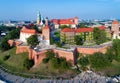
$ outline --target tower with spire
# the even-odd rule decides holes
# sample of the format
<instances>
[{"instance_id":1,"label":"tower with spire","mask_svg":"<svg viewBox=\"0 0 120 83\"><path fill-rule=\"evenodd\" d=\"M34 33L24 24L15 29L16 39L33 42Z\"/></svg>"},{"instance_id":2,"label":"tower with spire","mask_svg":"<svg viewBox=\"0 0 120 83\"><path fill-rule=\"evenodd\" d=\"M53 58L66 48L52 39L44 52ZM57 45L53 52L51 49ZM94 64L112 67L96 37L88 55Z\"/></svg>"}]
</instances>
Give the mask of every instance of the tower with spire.
<instances>
[{"instance_id":1,"label":"tower with spire","mask_svg":"<svg viewBox=\"0 0 120 83\"><path fill-rule=\"evenodd\" d=\"M37 25L39 26L41 22L41 15L39 11L38 10L37 17Z\"/></svg>"}]
</instances>

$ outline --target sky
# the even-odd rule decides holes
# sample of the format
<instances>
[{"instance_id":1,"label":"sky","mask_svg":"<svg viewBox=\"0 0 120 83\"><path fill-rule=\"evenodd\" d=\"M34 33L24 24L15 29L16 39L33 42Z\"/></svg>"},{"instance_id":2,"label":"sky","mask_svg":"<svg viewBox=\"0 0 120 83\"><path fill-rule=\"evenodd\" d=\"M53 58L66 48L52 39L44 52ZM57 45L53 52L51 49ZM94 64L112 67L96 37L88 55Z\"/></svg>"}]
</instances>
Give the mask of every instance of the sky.
<instances>
[{"instance_id":1,"label":"sky","mask_svg":"<svg viewBox=\"0 0 120 83\"><path fill-rule=\"evenodd\" d=\"M39 10L42 16L43 17L47 17L51 19L54 18L71 18L77 16L80 18L78 19L119 19L120 17L120 0L0 0L0 20L36 20L36 15Z\"/></svg>"}]
</instances>

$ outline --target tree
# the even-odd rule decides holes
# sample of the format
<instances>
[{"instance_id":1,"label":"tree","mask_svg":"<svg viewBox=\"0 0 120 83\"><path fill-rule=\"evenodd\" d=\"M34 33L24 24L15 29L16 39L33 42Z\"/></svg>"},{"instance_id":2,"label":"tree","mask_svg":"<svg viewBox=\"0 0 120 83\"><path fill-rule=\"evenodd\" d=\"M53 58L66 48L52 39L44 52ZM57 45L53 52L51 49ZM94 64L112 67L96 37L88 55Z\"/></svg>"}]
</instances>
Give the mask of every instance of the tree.
<instances>
[{"instance_id":1,"label":"tree","mask_svg":"<svg viewBox=\"0 0 120 83\"><path fill-rule=\"evenodd\" d=\"M16 29L11 31L1 40L0 45L0 50L5 51L10 49L11 48L9 44L8 45L8 40L13 39L19 38L20 30L21 29Z\"/></svg>"},{"instance_id":2,"label":"tree","mask_svg":"<svg viewBox=\"0 0 120 83\"><path fill-rule=\"evenodd\" d=\"M34 61L33 60L25 59L24 62L23 66L29 70L34 64Z\"/></svg>"},{"instance_id":3,"label":"tree","mask_svg":"<svg viewBox=\"0 0 120 83\"><path fill-rule=\"evenodd\" d=\"M79 25L79 28L87 28L86 24L87 26L87 23L79 23L78 27Z\"/></svg>"},{"instance_id":4,"label":"tree","mask_svg":"<svg viewBox=\"0 0 120 83\"><path fill-rule=\"evenodd\" d=\"M27 41L28 45L34 45L32 46L39 44L38 38L37 35L31 35L28 39L27 37Z\"/></svg>"},{"instance_id":5,"label":"tree","mask_svg":"<svg viewBox=\"0 0 120 83\"><path fill-rule=\"evenodd\" d=\"M8 33L6 37L9 39L15 39L19 38L20 30L20 28L16 28L18 29L13 30Z\"/></svg>"},{"instance_id":6,"label":"tree","mask_svg":"<svg viewBox=\"0 0 120 83\"><path fill-rule=\"evenodd\" d=\"M88 65L89 64L89 60L88 57L81 57L78 62L82 67L84 67Z\"/></svg>"},{"instance_id":7,"label":"tree","mask_svg":"<svg viewBox=\"0 0 120 83\"><path fill-rule=\"evenodd\" d=\"M45 62L45 64L49 62L49 58L45 58L41 61L43 61L44 64Z\"/></svg>"},{"instance_id":8,"label":"tree","mask_svg":"<svg viewBox=\"0 0 120 83\"><path fill-rule=\"evenodd\" d=\"M108 47L106 54L105 54L107 59L108 59L109 62L112 62L114 58L115 59L116 59L116 55L115 55L112 47L110 47L109 49Z\"/></svg>"},{"instance_id":9,"label":"tree","mask_svg":"<svg viewBox=\"0 0 120 83\"><path fill-rule=\"evenodd\" d=\"M80 36L76 35L74 39L75 39L76 45L83 45L83 40Z\"/></svg>"},{"instance_id":10,"label":"tree","mask_svg":"<svg viewBox=\"0 0 120 83\"><path fill-rule=\"evenodd\" d=\"M54 51L53 53L51 50L48 50L46 53L46 57L49 59L51 59L55 57Z\"/></svg>"},{"instance_id":11,"label":"tree","mask_svg":"<svg viewBox=\"0 0 120 83\"><path fill-rule=\"evenodd\" d=\"M70 69L71 65L72 66L70 62L66 61L66 59L62 57L58 58L55 58L55 57L51 59L51 63L53 68L62 70L66 69Z\"/></svg>"},{"instance_id":12,"label":"tree","mask_svg":"<svg viewBox=\"0 0 120 83\"><path fill-rule=\"evenodd\" d=\"M105 30L101 30L98 28L94 28L93 33L93 38L97 45L98 43L98 45L105 42L106 40L106 34Z\"/></svg>"},{"instance_id":13,"label":"tree","mask_svg":"<svg viewBox=\"0 0 120 83\"><path fill-rule=\"evenodd\" d=\"M92 55L89 57L90 61L92 67L97 69L106 67L106 66L110 65L110 63L106 57L107 56L99 52L97 53L96 53Z\"/></svg>"},{"instance_id":14,"label":"tree","mask_svg":"<svg viewBox=\"0 0 120 83\"><path fill-rule=\"evenodd\" d=\"M70 28L70 26L64 25L60 25L60 29L69 28Z\"/></svg>"},{"instance_id":15,"label":"tree","mask_svg":"<svg viewBox=\"0 0 120 83\"><path fill-rule=\"evenodd\" d=\"M50 59L52 67L56 69L58 69L60 67L60 63L59 58L54 58L56 57L52 58L51 61Z\"/></svg>"},{"instance_id":16,"label":"tree","mask_svg":"<svg viewBox=\"0 0 120 83\"><path fill-rule=\"evenodd\" d=\"M2 39L0 43L0 50L3 51L9 50L11 48L9 44L8 45L8 41L9 39L5 37L5 38Z\"/></svg>"},{"instance_id":17,"label":"tree","mask_svg":"<svg viewBox=\"0 0 120 83\"><path fill-rule=\"evenodd\" d=\"M117 62L118 61L120 61L120 40L118 39L114 39L116 40L113 40L112 48L113 50L114 55L115 54Z\"/></svg>"}]
</instances>

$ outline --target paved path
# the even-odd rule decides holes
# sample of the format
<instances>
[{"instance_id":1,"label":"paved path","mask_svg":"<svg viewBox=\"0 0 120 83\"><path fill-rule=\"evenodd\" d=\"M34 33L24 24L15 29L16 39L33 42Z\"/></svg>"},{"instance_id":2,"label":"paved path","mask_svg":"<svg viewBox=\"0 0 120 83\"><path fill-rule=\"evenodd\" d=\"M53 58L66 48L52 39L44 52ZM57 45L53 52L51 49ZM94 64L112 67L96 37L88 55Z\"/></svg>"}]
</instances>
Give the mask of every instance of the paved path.
<instances>
[{"instance_id":1,"label":"paved path","mask_svg":"<svg viewBox=\"0 0 120 83\"><path fill-rule=\"evenodd\" d=\"M7 81L7 83L108 83L106 81L106 77L102 76L99 75L94 73L95 72L83 72L75 77L75 78L67 80L57 79L59 80L53 79L40 79L26 78L18 76L12 75L3 71L4 70L0 69L0 79L3 80ZM108 82L111 83L116 83L114 82Z\"/></svg>"}]
</instances>

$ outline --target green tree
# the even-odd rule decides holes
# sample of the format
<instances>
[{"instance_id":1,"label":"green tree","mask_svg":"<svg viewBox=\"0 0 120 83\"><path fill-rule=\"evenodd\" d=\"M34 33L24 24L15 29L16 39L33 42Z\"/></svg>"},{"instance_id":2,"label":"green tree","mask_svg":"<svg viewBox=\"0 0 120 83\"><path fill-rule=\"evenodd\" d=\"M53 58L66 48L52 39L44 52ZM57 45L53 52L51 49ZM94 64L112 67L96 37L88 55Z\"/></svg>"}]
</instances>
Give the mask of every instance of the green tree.
<instances>
[{"instance_id":1,"label":"green tree","mask_svg":"<svg viewBox=\"0 0 120 83\"><path fill-rule=\"evenodd\" d=\"M76 45L83 45L83 39L78 35L76 35L74 39L75 39Z\"/></svg>"},{"instance_id":2,"label":"green tree","mask_svg":"<svg viewBox=\"0 0 120 83\"><path fill-rule=\"evenodd\" d=\"M46 64L47 63L49 62L49 58L45 58L41 61Z\"/></svg>"},{"instance_id":3,"label":"green tree","mask_svg":"<svg viewBox=\"0 0 120 83\"><path fill-rule=\"evenodd\" d=\"M101 30L98 28L94 28L93 33L93 38L97 45L98 43L98 45L105 42L106 40L106 34L105 30Z\"/></svg>"},{"instance_id":4,"label":"green tree","mask_svg":"<svg viewBox=\"0 0 120 83\"><path fill-rule=\"evenodd\" d=\"M79 25L79 28L87 28L87 23L79 23L78 27Z\"/></svg>"},{"instance_id":5,"label":"green tree","mask_svg":"<svg viewBox=\"0 0 120 83\"><path fill-rule=\"evenodd\" d=\"M19 38L20 30L21 29L16 29L11 31L1 40L0 45L0 49L3 51L9 50L11 48L9 44L8 45L8 40L13 39Z\"/></svg>"},{"instance_id":6,"label":"green tree","mask_svg":"<svg viewBox=\"0 0 120 83\"><path fill-rule=\"evenodd\" d=\"M104 54L97 52L99 53L96 53L92 55L89 57L90 61L92 67L97 69L102 68L103 68L110 65L110 63Z\"/></svg>"},{"instance_id":7,"label":"green tree","mask_svg":"<svg viewBox=\"0 0 120 83\"><path fill-rule=\"evenodd\" d=\"M54 58L56 57L52 58L51 61L50 59L52 67L56 69L58 69L60 67L60 63L59 58Z\"/></svg>"},{"instance_id":8,"label":"green tree","mask_svg":"<svg viewBox=\"0 0 120 83\"><path fill-rule=\"evenodd\" d=\"M23 66L27 69L29 70L34 64L34 61L33 60L25 59L24 62Z\"/></svg>"},{"instance_id":9,"label":"green tree","mask_svg":"<svg viewBox=\"0 0 120 83\"><path fill-rule=\"evenodd\" d=\"M27 37L27 41L28 45L35 45L39 44L38 37L37 35L31 35L28 39Z\"/></svg>"},{"instance_id":10,"label":"green tree","mask_svg":"<svg viewBox=\"0 0 120 83\"><path fill-rule=\"evenodd\" d=\"M81 57L78 62L82 67L84 67L88 65L89 64L89 60L88 57Z\"/></svg>"},{"instance_id":11,"label":"green tree","mask_svg":"<svg viewBox=\"0 0 120 83\"><path fill-rule=\"evenodd\" d=\"M50 50L49 49L46 53L46 57L49 59L51 59L55 57L55 53Z\"/></svg>"},{"instance_id":12,"label":"green tree","mask_svg":"<svg viewBox=\"0 0 120 83\"><path fill-rule=\"evenodd\" d=\"M64 25L60 25L60 29L69 28L70 28L70 26Z\"/></svg>"},{"instance_id":13,"label":"green tree","mask_svg":"<svg viewBox=\"0 0 120 83\"><path fill-rule=\"evenodd\" d=\"M11 48L9 44L8 45L8 41L9 39L5 37L5 39L4 37L0 43L0 50L3 51L9 50Z\"/></svg>"},{"instance_id":14,"label":"green tree","mask_svg":"<svg viewBox=\"0 0 120 83\"><path fill-rule=\"evenodd\" d=\"M13 30L8 33L6 37L9 39L15 39L19 38L20 30L20 28L16 28L18 29Z\"/></svg>"},{"instance_id":15,"label":"green tree","mask_svg":"<svg viewBox=\"0 0 120 83\"><path fill-rule=\"evenodd\" d=\"M118 61L120 61L120 40L119 39L115 39L114 41L113 39L112 49L113 47L113 51L115 54L117 62Z\"/></svg>"},{"instance_id":16,"label":"green tree","mask_svg":"<svg viewBox=\"0 0 120 83\"><path fill-rule=\"evenodd\" d=\"M108 59L109 62L112 62L114 58L115 59L116 59L116 55L115 55L112 47L110 48L108 48L106 54L105 54L107 59Z\"/></svg>"},{"instance_id":17,"label":"green tree","mask_svg":"<svg viewBox=\"0 0 120 83\"><path fill-rule=\"evenodd\" d=\"M55 58L55 57L51 59L51 63L53 68L62 70L66 69L70 69L71 65L72 66L70 62L66 61L66 59L62 57L58 58Z\"/></svg>"},{"instance_id":18,"label":"green tree","mask_svg":"<svg viewBox=\"0 0 120 83\"><path fill-rule=\"evenodd\" d=\"M55 42L55 41L51 36L50 38L50 43L52 46Z\"/></svg>"}]
</instances>

